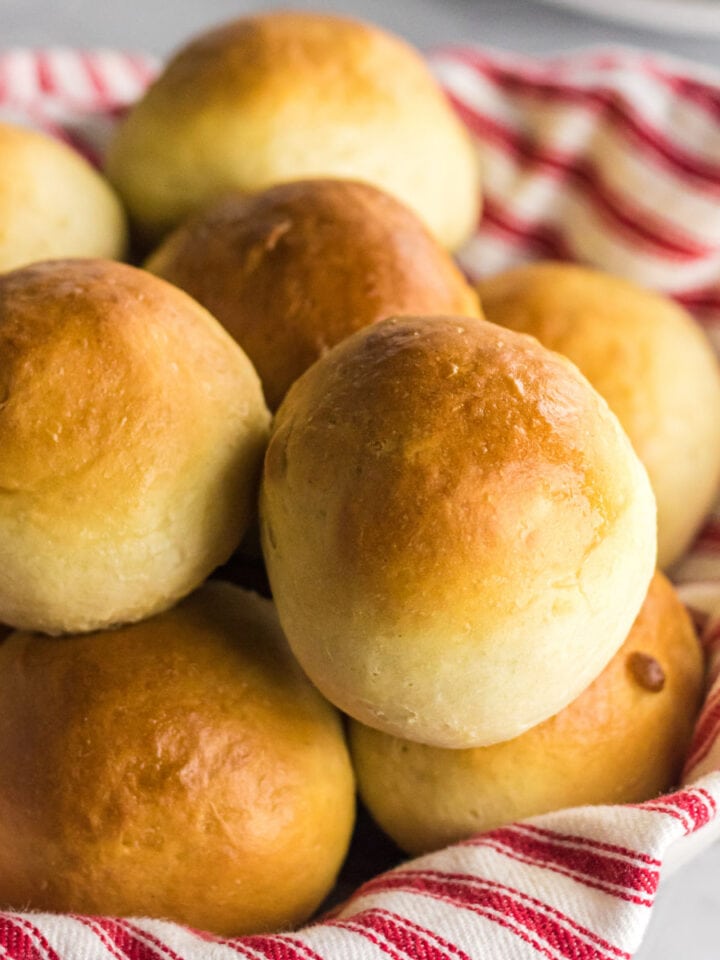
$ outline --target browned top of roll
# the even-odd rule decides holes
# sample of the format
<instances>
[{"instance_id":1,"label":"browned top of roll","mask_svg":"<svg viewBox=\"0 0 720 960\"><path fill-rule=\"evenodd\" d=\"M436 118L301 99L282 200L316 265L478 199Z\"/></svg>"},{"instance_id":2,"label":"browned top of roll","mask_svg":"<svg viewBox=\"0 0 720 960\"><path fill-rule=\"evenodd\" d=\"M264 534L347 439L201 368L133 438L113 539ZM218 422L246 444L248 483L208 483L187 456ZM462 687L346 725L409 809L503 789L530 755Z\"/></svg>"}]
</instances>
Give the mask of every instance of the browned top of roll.
<instances>
[{"instance_id":1,"label":"browned top of roll","mask_svg":"<svg viewBox=\"0 0 720 960\"><path fill-rule=\"evenodd\" d=\"M370 24L351 19L303 11L271 11L233 21L194 39L177 53L120 126L107 158L107 168L142 234L156 239L226 189L254 192L275 184L316 176L343 177L373 183L407 203L448 249L456 249L467 239L477 222L479 202L478 155L471 138L420 54L406 42Z\"/></svg>"},{"instance_id":2,"label":"browned top of roll","mask_svg":"<svg viewBox=\"0 0 720 960\"><path fill-rule=\"evenodd\" d=\"M0 487L29 494L50 486L49 494L74 475L92 473L105 458L113 463L112 486L108 470L95 481L108 497L120 498L152 481L140 452L153 462L153 473L171 473L186 446L200 440L208 424L188 418L186 406L235 387L240 371L250 379L253 369L210 316L181 292L138 269L105 260L70 260L41 263L4 275L0 284L0 343L4 360L0 367ZM178 402L183 390L186 405Z\"/></svg>"},{"instance_id":3,"label":"browned top of roll","mask_svg":"<svg viewBox=\"0 0 720 960\"><path fill-rule=\"evenodd\" d=\"M478 316L477 296L445 250L406 206L373 186L355 181L316 179L283 184L252 196L228 195L177 230L148 261L148 269L184 289L211 311L247 352L259 372L269 407L277 407L291 383L324 352L354 331L390 315L435 313Z\"/></svg>"},{"instance_id":4,"label":"browned top of roll","mask_svg":"<svg viewBox=\"0 0 720 960\"><path fill-rule=\"evenodd\" d=\"M288 649L270 602L226 584L210 582L169 612L110 633L93 633L56 639L16 632L0 646L0 902L24 908L97 914L159 916L230 936L294 925L306 919L329 890L347 847L354 814L354 783L339 718L302 674Z\"/></svg>"}]
</instances>

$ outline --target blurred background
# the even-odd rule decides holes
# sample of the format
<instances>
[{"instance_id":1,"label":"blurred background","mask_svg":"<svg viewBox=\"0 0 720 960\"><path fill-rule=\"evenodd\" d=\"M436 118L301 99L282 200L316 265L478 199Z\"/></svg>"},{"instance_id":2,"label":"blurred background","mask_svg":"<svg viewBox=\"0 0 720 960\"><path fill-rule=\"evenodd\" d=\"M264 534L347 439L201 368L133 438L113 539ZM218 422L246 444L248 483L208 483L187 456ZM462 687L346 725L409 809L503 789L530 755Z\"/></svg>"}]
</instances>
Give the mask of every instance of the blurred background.
<instances>
[{"instance_id":1,"label":"blurred background","mask_svg":"<svg viewBox=\"0 0 720 960\"><path fill-rule=\"evenodd\" d=\"M212 23L252 10L281 6L332 10L366 17L400 33L423 48L442 42L468 40L529 53L541 53L580 46L621 42L647 48L661 48L711 65L720 62L720 0L554 0L553 4L529 0L286 0L282 3L265 0L41 0L0 0L3 46L57 44L124 47L165 55L193 32ZM573 8L598 9L622 18L617 22L573 12ZM630 21L645 23L644 29Z\"/></svg>"},{"instance_id":2,"label":"blurred background","mask_svg":"<svg viewBox=\"0 0 720 960\"><path fill-rule=\"evenodd\" d=\"M622 44L663 51L711 66L720 66L720 0L308 0L286 0L282 3L257 0L7 0L0 0L2 47L58 45L81 47L113 47L165 56L194 33L213 24L247 12L281 6L341 12L370 19L402 35L423 49L450 42L469 42L531 54L543 54L590 45ZM664 884L646 941L635 960L718 960L720 952L720 845L714 847ZM593 15L580 11L594 9Z\"/></svg>"}]
</instances>

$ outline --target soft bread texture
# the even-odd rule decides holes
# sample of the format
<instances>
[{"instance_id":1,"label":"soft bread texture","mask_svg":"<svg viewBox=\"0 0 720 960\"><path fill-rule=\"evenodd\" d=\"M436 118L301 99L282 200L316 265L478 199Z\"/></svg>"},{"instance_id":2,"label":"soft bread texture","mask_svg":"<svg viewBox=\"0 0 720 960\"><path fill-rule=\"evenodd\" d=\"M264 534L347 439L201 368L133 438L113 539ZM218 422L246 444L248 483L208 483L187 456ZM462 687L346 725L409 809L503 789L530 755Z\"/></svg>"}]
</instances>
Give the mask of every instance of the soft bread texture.
<instances>
[{"instance_id":1,"label":"soft bread texture","mask_svg":"<svg viewBox=\"0 0 720 960\"><path fill-rule=\"evenodd\" d=\"M316 363L294 384L278 412L266 457L261 498L262 541L270 582L286 635L305 672L331 701L360 721L394 735L446 747L478 746L514 737L565 707L598 675L622 643L645 597L655 563L655 506L647 476L613 414L572 364L526 337L474 318L404 318L387 320L354 334Z\"/></svg>"},{"instance_id":2,"label":"soft bread texture","mask_svg":"<svg viewBox=\"0 0 720 960\"><path fill-rule=\"evenodd\" d=\"M142 271L110 261L78 260L41 263L0 276L0 622L50 633L75 632L140 619L167 607L197 586L237 545L255 509L255 498L269 421L258 378L245 354L210 315L183 292Z\"/></svg>"},{"instance_id":3,"label":"soft bread texture","mask_svg":"<svg viewBox=\"0 0 720 960\"><path fill-rule=\"evenodd\" d=\"M399 39L363 22L311 12L273 12L239 19L197 38L176 55L119 129L107 159L107 173L123 197L140 232L148 239L158 238L203 203L230 189L257 191L279 182L319 176L339 177L370 182L402 200L415 211L445 246L455 249L467 238L477 221L479 206L478 158L469 137L419 54Z\"/></svg>"},{"instance_id":4,"label":"soft bread texture","mask_svg":"<svg viewBox=\"0 0 720 960\"><path fill-rule=\"evenodd\" d=\"M330 889L348 845L354 817L354 780L339 717L304 677L290 654L270 602L226 584L209 583L175 609L153 619L112 632L53 639L17 632L0 645L0 904L5 907L105 915L162 917L228 936L293 926L307 918Z\"/></svg>"},{"instance_id":5,"label":"soft bread texture","mask_svg":"<svg viewBox=\"0 0 720 960\"><path fill-rule=\"evenodd\" d=\"M686 551L720 488L720 375L716 355L702 330L682 308L658 294L595 270L569 264L545 262L523 266L480 282L479 289L487 318L511 329L536 336L544 345L569 357L603 396L620 421L650 476L658 507L658 564L666 569Z\"/></svg>"},{"instance_id":6,"label":"soft bread texture","mask_svg":"<svg viewBox=\"0 0 720 960\"><path fill-rule=\"evenodd\" d=\"M215 315L247 353L257 369L270 409L276 409L292 383L328 349L356 330L393 314L440 314L479 315L477 296L448 255L411 211L390 196L369 185L356 182L320 179L279 185L254 196L227 196L174 232L149 260L146 268L187 291Z\"/></svg>"},{"instance_id":7,"label":"soft bread texture","mask_svg":"<svg viewBox=\"0 0 720 960\"><path fill-rule=\"evenodd\" d=\"M6 271L36 261L59 257L122 257L126 246L126 225L124 212L110 185L75 150L39 132L0 122L0 271Z\"/></svg>"},{"instance_id":8,"label":"soft bread texture","mask_svg":"<svg viewBox=\"0 0 720 960\"><path fill-rule=\"evenodd\" d=\"M678 780L702 697L704 667L701 649L689 617L669 582L658 572L652 582L645 603L622 647L594 683L557 715L515 739L492 746L468 750L444 750L398 739L353 722L350 728L351 747L362 798L378 823L404 850L417 855L517 820L574 805L641 802L669 789Z\"/></svg>"}]
</instances>

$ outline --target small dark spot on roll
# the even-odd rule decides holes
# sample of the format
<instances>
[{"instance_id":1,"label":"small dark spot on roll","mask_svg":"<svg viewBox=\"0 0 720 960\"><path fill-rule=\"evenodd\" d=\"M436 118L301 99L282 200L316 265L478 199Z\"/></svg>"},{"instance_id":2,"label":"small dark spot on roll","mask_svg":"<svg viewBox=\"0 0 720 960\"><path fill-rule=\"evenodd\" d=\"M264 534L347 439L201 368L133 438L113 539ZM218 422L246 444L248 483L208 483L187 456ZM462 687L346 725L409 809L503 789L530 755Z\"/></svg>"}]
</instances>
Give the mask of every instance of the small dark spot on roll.
<instances>
[{"instance_id":1,"label":"small dark spot on roll","mask_svg":"<svg viewBox=\"0 0 720 960\"><path fill-rule=\"evenodd\" d=\"M665 673L659 662L651 656L635 650L628 658L628 666L633 677L640 686L652 692L660 692L665 686Z\"/></svg>"}]
</instances>

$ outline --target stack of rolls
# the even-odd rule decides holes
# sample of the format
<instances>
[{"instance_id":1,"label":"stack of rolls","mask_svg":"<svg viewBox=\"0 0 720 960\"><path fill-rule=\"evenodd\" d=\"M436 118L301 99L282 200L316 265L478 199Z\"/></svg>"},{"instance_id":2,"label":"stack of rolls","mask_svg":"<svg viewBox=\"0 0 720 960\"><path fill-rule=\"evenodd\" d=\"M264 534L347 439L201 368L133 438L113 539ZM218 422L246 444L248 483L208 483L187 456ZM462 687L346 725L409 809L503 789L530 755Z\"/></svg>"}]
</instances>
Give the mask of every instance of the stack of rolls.
<instances>
[{"instance_id":1,"label":"stack of rolls","mask_svg":"<svg viewBox=\"0 0 720 960\"><path fill-rule=\"evenodd\" d=\"M0 275L0 618L0 736L0 907L164 917L227 936L296 926L312 915L331 889L347 851L354 823L356 785L375 820L404 851L422 852L520 817L578 803L639 801L668 788L677 778L702 695L703 659L687 613L656 564L658 518L663 567L672 563L690 539L720 478L720 433L706 409L720 401L720 376L692 322L660 298L600 274L547 264L471 286L449 254L469 236L480 210L478 164L471 142L417 53L370 24L302 12L242 18L197 39L180 52L120 126L106 166L139 244L157 243L141 269L116 262L125 244L124 212L101 176L56 155L70 185L56 197L58 209L78 189L98 211L88 247L72 247L69 230L41 239L31 216L19 268ZM246 589L247 564L232 560L257 520L272 601ZM667 504L688 492L688 471L671 461L702 449L701 469L683 525ZM672 408L676 403L693 430L681 452ZM207 580L227 563L244 585ZM55 162L30 136L40 167Z\"/></svg>"},{"instance_id":2,"label":"stack of rolls","mask_svg":"<svg viewBox=\"0 0 720 960\"><path fill-rule=\"evenodd\" d=\"M0 620L18 629L0 642L0 904L89 913L161 915L227 935L269 929L303 921L331 887L348 845L354 814L354 779L338 715L299 672L269 602L229 585L200 585L236 548L253 515L269 420L259 379L246 355L211 315L185 293L148 273L110 260L70 260L39 263L0 276L0 433L0 542Z\"/></svg>"},{"instance_id":3,"label":"stack of rolls","mask_svg":"<svg viewBox=\"0 0 720 960\"><path fill-rule=\"evenodd\" d=\"M114 261L125 248L125 214L111 186L67 148L28 131L0 131L0 151L24 173L15 190L33 201L22 206L10 190L0 214L9 254L0 245L0 267L23 267L0 276L0 622L6 623L0 644L0 905L96 914L159 916L228 936L294 926L308 918L331 890L348 847L354 821L355 779L339 714L304 675L287 644L271 602L233 584L204 581L229 559L253 524L270 415L294 380L345 336L396 311L480 314L476 294L445 251L469 235L479 208L478 166L470 140L416 52L373 27L335 18L284 14L241 21L193 44L177 58L120 130L107 162L137 238L156 238L182 214L230 189L164 242L143 271ZM344 76L368 79L362 104L341 82L328 85L324 163L312 155L316 132L295 126L321 81ZM234 171L233 129L256 143ZM198 162L208 123L216 123L207 167ZM286 144L272 142L278 114L289 117ZM419 125L404 102L411 93L427 116ZM197 90L195 118L176 84ZM51 217L37 215L53 182ZM340 141L352 127L354 103L354 155ZM306 140L306 157L290 147L300 131ZM178 111L162 116L163 88ZM257 95L229 97L233 81ZM430 148L438 168L417 162ZM188 190L188 156L197 186ZM409 137L417 149L401 162ZM302 66L307 87L294 83Z\"/></svg>"},{"instance_id":4,"label":"stack of rolls","mask_svg":"<svg viewBox=\"0 0 720 960\"><path fill-rule=\"evenodd\" d=\"M678 779L703 692L703 659L690 619L668 581L656 573L656 506L646 471L609 406L571 363L529 337L476 318L392 318L352 335L311 368L291 389L276 416L265 463L261 501L263 547L272 589L287 637L304 670L323 693L351 717L351 745L361 796L379 824L408 853L424 852L512 820L579 803L638 802L667 789Z\"/></svg>"}]
</instances>

